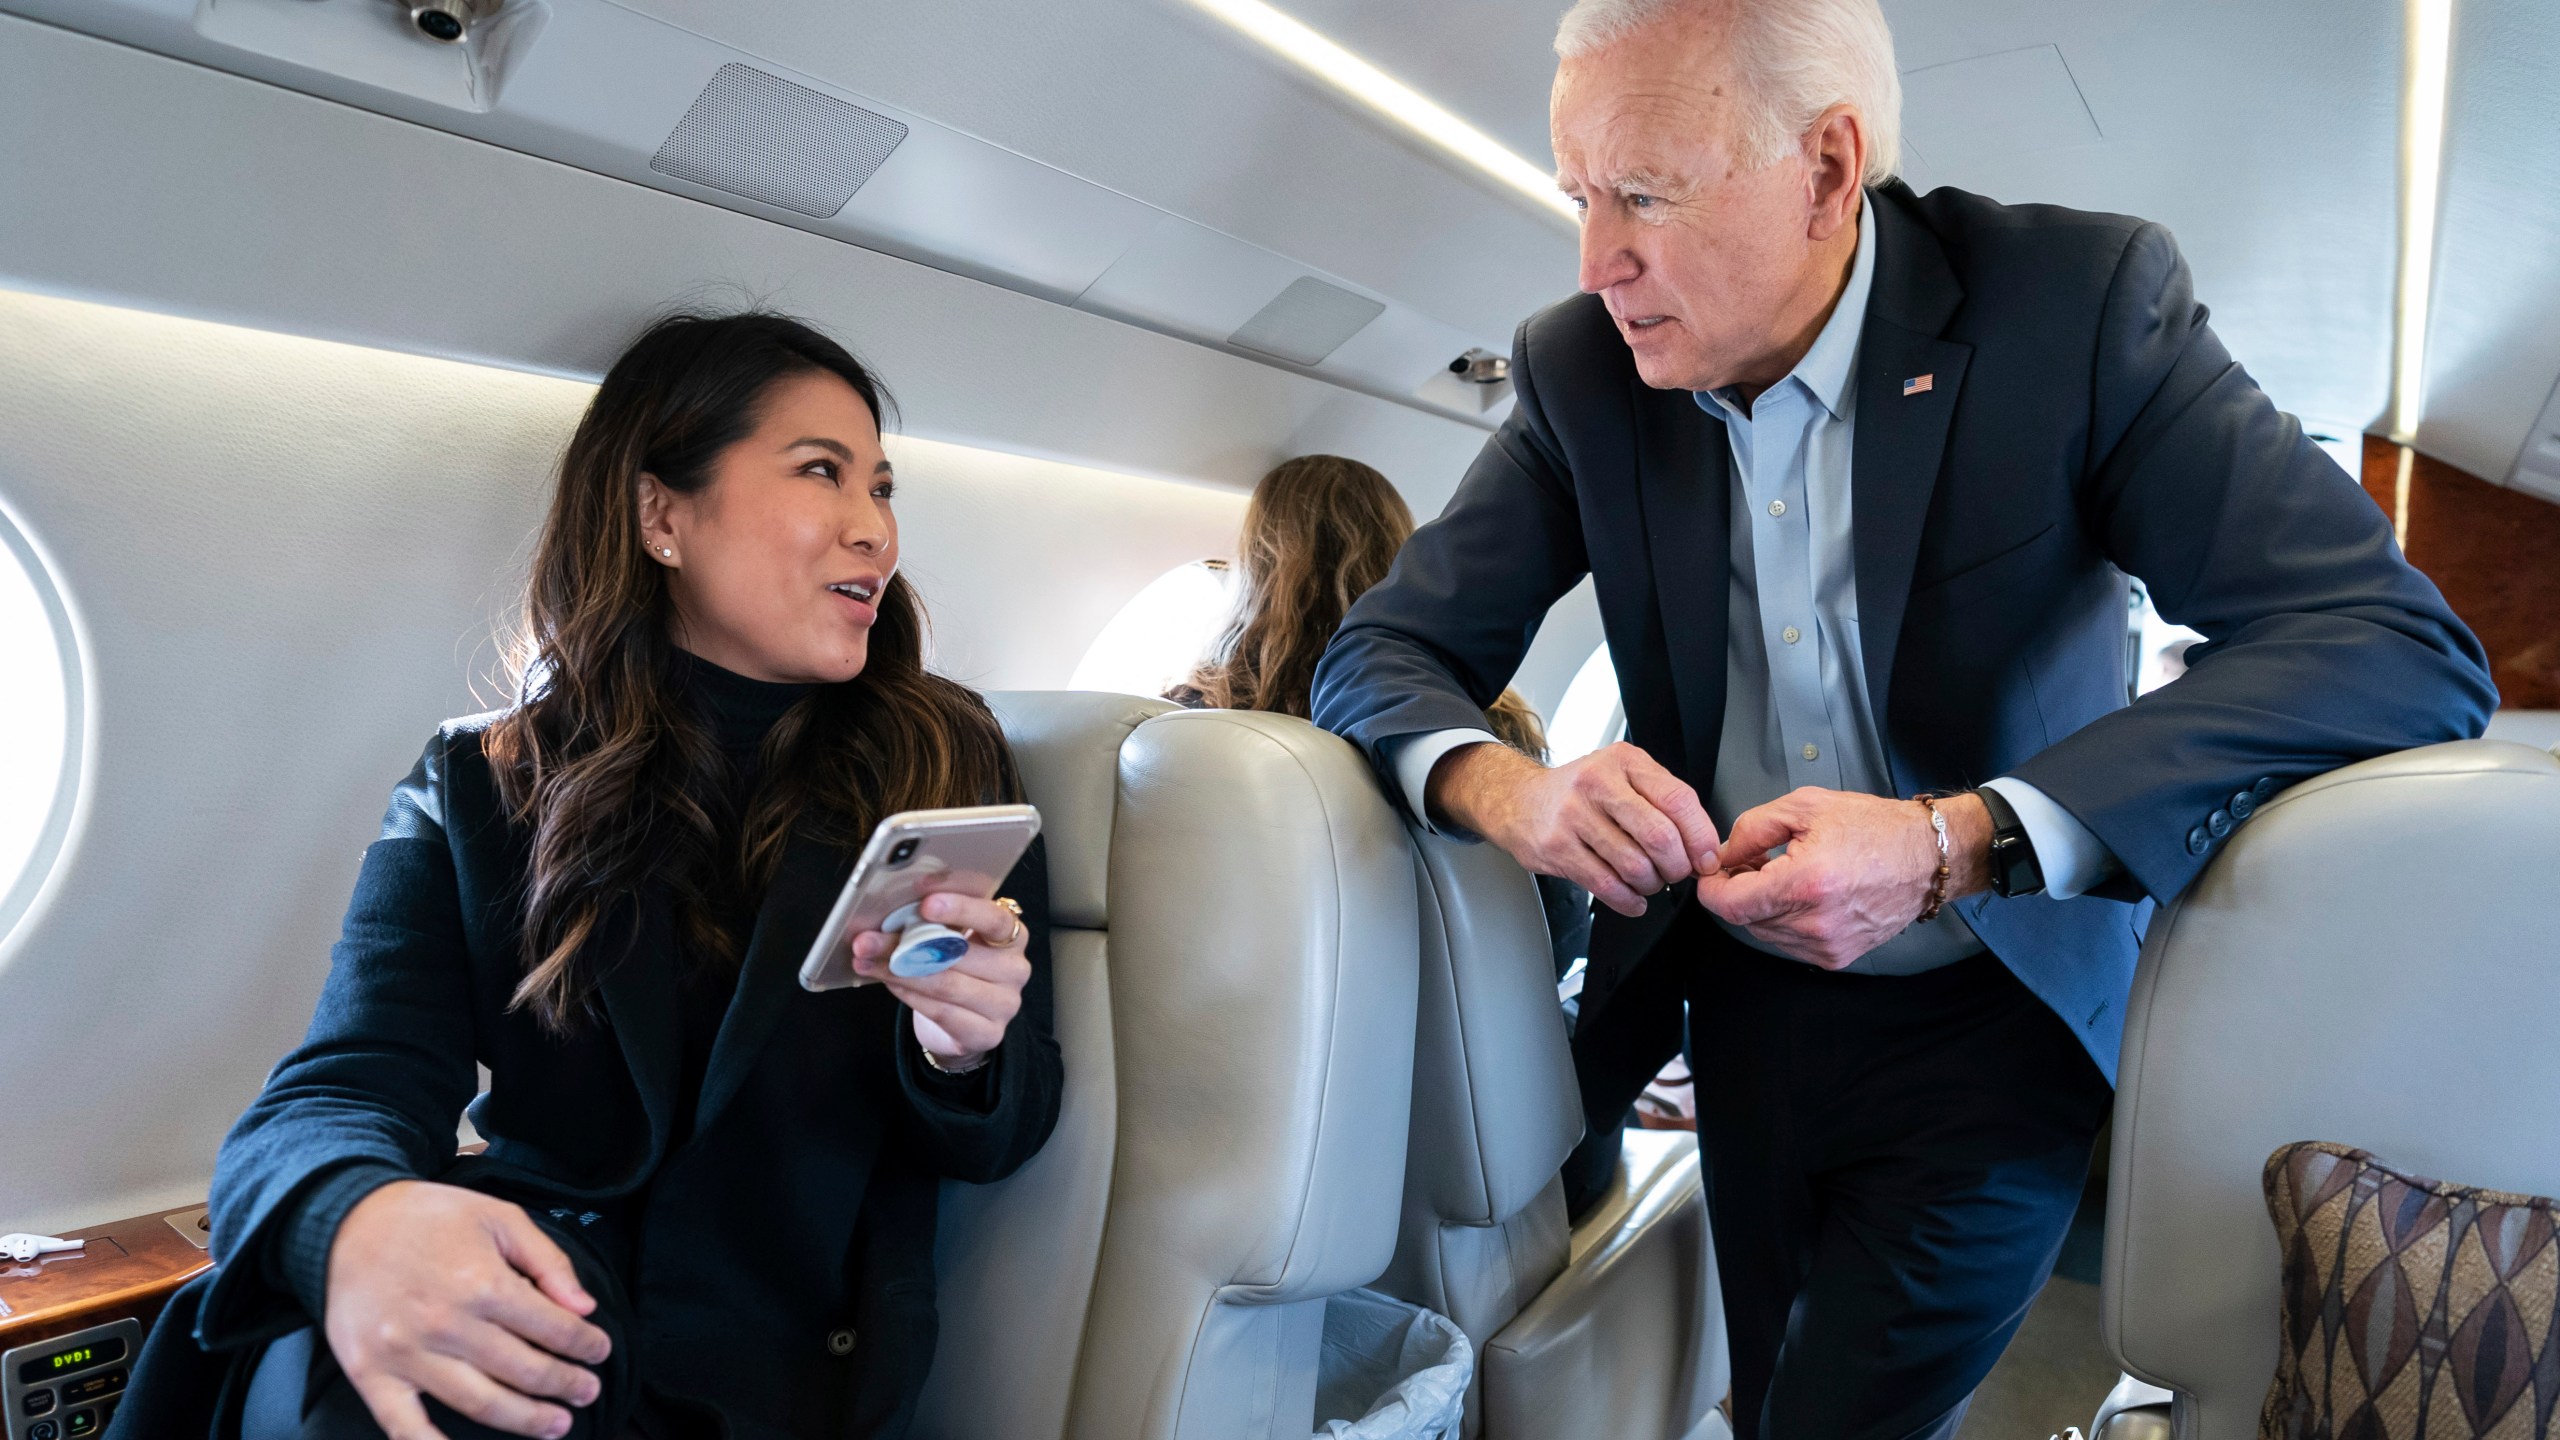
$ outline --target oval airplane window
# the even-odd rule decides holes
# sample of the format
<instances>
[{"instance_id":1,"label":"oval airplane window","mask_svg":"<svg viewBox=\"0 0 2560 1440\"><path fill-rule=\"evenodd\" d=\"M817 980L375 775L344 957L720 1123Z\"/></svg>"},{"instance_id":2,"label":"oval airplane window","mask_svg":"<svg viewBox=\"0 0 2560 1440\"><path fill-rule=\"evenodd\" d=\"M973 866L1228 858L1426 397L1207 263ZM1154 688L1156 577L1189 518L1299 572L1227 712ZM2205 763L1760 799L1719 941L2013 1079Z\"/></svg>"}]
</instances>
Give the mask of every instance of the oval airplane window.
<instances>
[{"instance_id":1,"label":"oval airplane window","mask_svg":"<svg viewBox=\"0 0 2560 1440\"><path fill-rule=\"evenodd\" d=\"M1550 763L1560 765L1580 758L1623 737L1625 726L1620 693L1608 646L1602 645L1580 666L1556 708L1553 722L1549 727Z\"/></svg>"},{"instance_id":2,"label":"oval airplane window","mask_svg":"<svg viewBox=\"0 0 2560 1440\"><path fill-rule=\"evenodd\" d=\"M1104 627L1073 672L1069 688L1155 696L1186 677L1214 644L1228 617L1232 596L1231 570L1224 560L1189 561L1157 578L1138 593Z\"/></svg>"},{"instance_id":3,"label":"oval airplane window","mask_svg":"<svg viewBox=\"0 0 2560 1440\"><path fill-rule=\"evenodd\" d=\"M0 942L29 911L68 835L76 796L81 724L80 673L69 614L36 549L4 509L0 511L0 697L0 796Z\"/></svg>"}]
</instances>

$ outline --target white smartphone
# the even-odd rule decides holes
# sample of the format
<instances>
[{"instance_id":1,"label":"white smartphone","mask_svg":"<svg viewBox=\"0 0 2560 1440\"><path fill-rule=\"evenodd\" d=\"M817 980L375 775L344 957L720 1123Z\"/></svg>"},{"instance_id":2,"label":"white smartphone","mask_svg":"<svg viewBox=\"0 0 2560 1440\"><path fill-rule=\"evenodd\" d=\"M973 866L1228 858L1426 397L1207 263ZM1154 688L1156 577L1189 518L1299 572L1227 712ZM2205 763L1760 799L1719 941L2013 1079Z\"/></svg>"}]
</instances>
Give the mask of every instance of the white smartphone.
<instances>
[{"instance_id":1,"label":"white smartphone","mask_svg":"<svg viewBox=\"0 0 2560 1440\"><path fill-rule=\"evenodd\" d=\"M851 940L861 932L880 929L890 917L929 894L949 892L990 899L1039 833L1040 818L1035 806L1022 804L911 811L890 815L879 823L801 966L799 983L809 991L824 991L867 983L852 969Z\"/></svg>"}]
</instances>

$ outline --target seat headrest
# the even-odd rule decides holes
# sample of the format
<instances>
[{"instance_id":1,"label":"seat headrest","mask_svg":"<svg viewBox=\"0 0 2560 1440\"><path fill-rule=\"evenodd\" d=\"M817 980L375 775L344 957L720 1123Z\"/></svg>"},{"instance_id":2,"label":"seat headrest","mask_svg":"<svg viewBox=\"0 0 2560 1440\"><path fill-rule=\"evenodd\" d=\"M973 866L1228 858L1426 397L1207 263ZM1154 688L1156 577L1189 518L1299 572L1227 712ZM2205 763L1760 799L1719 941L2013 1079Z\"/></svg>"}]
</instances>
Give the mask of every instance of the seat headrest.
<instances>
[{"instance_id":1,"label":"seat headrest","mask_svg":"<svg viewBox=\"0 0 2560 1440\"><path fill-rule=\"evenodd\" d=\"M2276 1362L2280 1256L2261 1192L2261 1167L2273 1149L2298 1139L2346 1142L2399 1167L2460 1183L2560 1195L2560 1149L2549 1145L2550 1099L2560 1088L2560 965L2552 964L2552 937L2560 934L2560 757L2516 744L2469 740L2414 750L2347 767L2279 794L2240 829L2186 895L2153 920L2131 1000L2115 1119L2103 1321L2110 1342L2132 1373L2183 1393L2181 1434L2205 1440L2252 1437Z\"/></svg>"},{"instance_id":2,"label":"seat headrest","mask_svg":"<svg viewBox=\"0 0 2560 1440\"><path fill-rule=\"evenodd\" d=\"M1416 1039L1415 1110L1407 1173L1407 1197L1447 1223L1482 1226L1502 1222L1537 1197L1578 1142L1583 1126L1544 914L1534 880L1499 848L1414 832L1420 890L1421 990Z\"/></svg>"},{"instance_id":3,"label":"seat headrest","mask_svg":"<svg viewBox=\"0 0 2560 1440\"><path fill-rule=\"evenodd\" d=\"M1029 801L1040 810L1048 858L1053 924L1079 928L1105 928L1111 836L1116 807L1119 750L1132 731L1151 717L1179 708L1166 701L1102 692L1077 691L993 692L986 697L1004 730L1018 764Z\"/></svg>"}]
</instances>

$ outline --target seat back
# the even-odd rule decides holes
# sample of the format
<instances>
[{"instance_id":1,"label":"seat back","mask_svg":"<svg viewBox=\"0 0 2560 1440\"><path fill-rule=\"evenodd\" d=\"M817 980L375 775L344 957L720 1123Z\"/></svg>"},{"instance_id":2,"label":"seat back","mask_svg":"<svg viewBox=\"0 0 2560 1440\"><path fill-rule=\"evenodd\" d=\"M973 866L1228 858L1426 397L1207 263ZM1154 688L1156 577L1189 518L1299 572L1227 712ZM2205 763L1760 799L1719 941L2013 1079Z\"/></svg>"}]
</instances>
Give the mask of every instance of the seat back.
<instances>
[{"instance_id":1,"label":"seat back","mask_svg":"<svg viewBox=\"0 0 2560 1440\"><path fill-rule=\"evenodd\" d=\"M2243 1440L2252 1435L2276 1365L2280 1257L2261 1191L2261 1168L2273 1149L2296 1140L2331 1140L2361 1147L2396 1166L2452 1181L2560 1195L2560 1148L2549 1144L2551 1098L2560 1091L2560 977L2552 938L2560 935L2560 759L2522 745L2467 740L2361 762L2287 791L2259 809L2184 897L2154 920L2132 994L2115 1115L2102 1318L2107 1340L2129 1372L2176 1391L2175 1431L2184 1440Z\"/></svg>"},{"instance_id":2,"label":"seat back","mask_svg":"<svg viewBox=\"0 0 2560 1440\"><path fill-rule=\"evenodd\" d=\"M999 1185L944 1184L937 1241L942 1339L914 1426L919 1440L953 1440L998 1435L1053 1440L1066 1434L1086 1311L1101 1250L1119 1124L1108 940L1108 889L1121 747L1141 724L1176 707L1160 701L1094 692L1025 692L990 696L1020 770L1027 797L1041 812L1051 895L1055 1023L1066 1067L1057 1128L1037 1156Z\"/></svg>"},{"instance_id":3,"label":"seat back","mask_svg":"<svg viewBox=\"0 0 2560 1440\"><path fill-rule=\"evenodd\" d=\"M1397 1252L1380 1288L1455 1319L1482 1355L1489 1341L1560 1274L1568 1260L1568 1229L1558 1169L1581 1135L1582 1122L1543 912L1531 877L1499 848L1416 833L1412 834L1419 899L1421 984L1414 1049L1413 1112ZM1475 1434L1481 1407L1470 1404L1467 1434Z\"/></svg>"},{"instance_id":4,"label":"seat back","mask_svg":"<svg viewBox=\"0 0 2560 1440\"><path fill-rule=\"evenodd\" d=\"M944 1207L941 1354L918 1421L917 1435L1222 1440L1310 1433L1324 1298L1373 1279L1392 1254L1410 1102L1417 937L1409 850L1367 767L1344 742L1286 716L1182 711L1128 697L1027 693L994 697L1048 836L1058 932L1059 1025L1069 1087L1058 1133L1031 1164L998 1186L951 1188Z\"/></svg>"}]
</instances>

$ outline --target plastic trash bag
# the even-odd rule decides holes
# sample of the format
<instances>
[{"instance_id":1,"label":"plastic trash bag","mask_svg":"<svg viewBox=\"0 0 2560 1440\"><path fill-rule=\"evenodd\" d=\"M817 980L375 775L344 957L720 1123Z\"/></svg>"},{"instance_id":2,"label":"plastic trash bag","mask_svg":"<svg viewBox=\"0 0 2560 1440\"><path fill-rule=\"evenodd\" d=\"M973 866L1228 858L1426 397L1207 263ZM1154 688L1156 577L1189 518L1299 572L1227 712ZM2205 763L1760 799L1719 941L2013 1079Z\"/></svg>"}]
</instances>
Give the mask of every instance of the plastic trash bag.
<instances>
[{"instance_id":1,"label":"plastic trash bag","mask_svg":"<svg viewBox=\"0 0 2560 1440\"><path fill-rule=\"evenodd\" d=\"M1327 1303L1319 1362L1316 1440L1456 1440L1461 1432L1465 1400L1475 1361L1469 1340L1449 1318L1366 1289L1333 1295Z\"/></svg>"}]
</instances>

